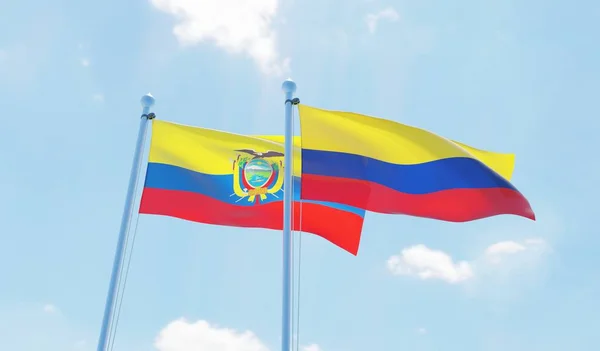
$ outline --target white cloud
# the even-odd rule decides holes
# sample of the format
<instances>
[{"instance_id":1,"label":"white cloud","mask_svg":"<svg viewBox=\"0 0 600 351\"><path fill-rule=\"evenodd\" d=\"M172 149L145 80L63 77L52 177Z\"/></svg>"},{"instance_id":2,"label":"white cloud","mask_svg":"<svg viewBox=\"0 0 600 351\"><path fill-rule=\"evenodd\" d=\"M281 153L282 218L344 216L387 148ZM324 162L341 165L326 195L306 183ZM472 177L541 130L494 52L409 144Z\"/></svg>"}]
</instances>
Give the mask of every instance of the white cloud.
<instances>
[{"instance_id":1,"label":"white cloud","mask_svg":"<svg viewBox=\"0 0 600 351\"><path fill-rule=\"evenodd\" d=\"M183 319L179 319L170 323L160 331L154 343L155 349L159 351L195 351L199 350L222 351L269 351L269 349L255 334L250 331L246 331L242 332L227 328L212 325L204 320L199 320L193 323ZM301 348L302 351L324 351L316 344L311 344Z\"/></svg>"},{"instance_id":2,"label":"white cloud","mask_svg":"<svg viewBox=\"0 0 600 351\"><path fill-rule=\"evenodd\" d=\"M375 33L379 21L383 19L393 22L397 21L400 18L397 12L393 7L389 7L375 14L371 13L366 16L366 23L370 33Z\"/></svg>"},{"instance_id":3,"label":"white cloud","mask_svg":"<svg viewBox=\"0 0 600 351\"><path fill-rule=\"evenodd\" d=\"M530 238L532 239L527 239L519 243L515 241L502 241L489 246L484 253L486 259L493 264L497 264L511 257L514 259L519 259L518 255L523 254L527 254L530 256L535 256L534 254L547 251L549 247L543 239L537 238Z\"/></svg>"},{"instance_id":4,"label":"white cloud","mask_svg":"<svg viewBox=\"0 0 600 351\"><path fill-rule=\"evenodd\" d=\"M530 238L519 242L510 240L495 243L487 247L480 256L468 261L455 262L450 255L442 251L431 249L422 244L403 249L401 253L390 257L387 261L387 268L392 274L397 275L415 276L421 279L439 279L451 283L457 283L464 282L480 275L494 276L498 278L512 274L516 269L523 270L527 268L535 268L546 253L550 252L550 246L542 238Z\"/></svg>"},{"instance_id":5,"label":"white cloud","mask_svg":"<svg viewBox=\"0 0 600 351\"><path fill-rule=\"evenodd\" d=\"M81 65L84 67L88 67L90 64L90 63L89 59L84 58L80 60Z\"/></svg>"},{"instance_id":6,"label":"white cloud","mask_svg":"<svg viewBox=\"0 0 600 351\"><path fill-rule=\"evenodd\" d=\"M524 251L526 248L522 245L513 241L502 241L504 242L499 242L488 247L485 252L488 255L507 254L511 254L516 253L520 251Z\"/></svg>"},{"instance_id":7,"label":"white cloud","mask_svg":"<svg viewBox=\"0 0 600 351\"><path fill-rule=\"evenodd\" d=\"M155 348L160 351L193 351L200 350L223 351L269 351L267 347L250 331L240 332L231 329L210 325L207 321L201 320L191 323L183 319L179 319L168 324L165 328L161 330L154 343Z\"/></svg>"},{"instance_id":8,"label":"white cloud","mask_svg":"<svg viewBox=\"0 0 600 351\"><path fill-rule=\"evenodd\" d=\"M551 247L545 240L537 238L501 241L488 246L472 262L476 278L466 285L466 292L473 297L491 299L496 302L502 301L506 302L521 298L524 293L533 289L547 277L552 266L547 264L549 255L552 251Z\"/></svg>"},{"instance_id":9,"label":"white cloud","mask_svg":"<svg viewBox=\"0 0 600 351\"><path fill-rule=\"evenodd\" d=\"M174 16L178 21L172 31L182 45L192 45L207 41L212 41L218 46L231 53L243 53L255 60L262 72L267 74L282 75L288 71L289 59L281 59L276 44L276 33L272 26L272 22L277 12L279 0L149 0L159 10Z\"/></svg>"},{"instance_id":10,"label":"white cloud","mask_svg":"<svg viewBox=\"0 0 600 351\"><path fill-rule=\"evenodd\" d=\"M427 330L424 328L422 327L417 329L417 333L423 335L427 334Z\"/></svg>"},{"instance_id":11,"label":"white cloud","mask_svg":"<svg viewBox=\"0 0 600 351\"><path fill-rule=\"evenodd\" d=\"M58 309L55 305L51 304L47 304L43 306L43 312L51 314L58 313L59 310Z\"/></svg>"},{"instance_id":12,"label":"white cloud","mask_svg":"<svg viewBox=\"0 0 600 351\"><path fill-rule=\"evenodd\" d=\"M473 274L470 263L464 261L456 262L447 254L442 251L429 249L424 245L420 244L402 250L401 254L392 256L387 260L387 268L392 274L399 275L409 275L416 276L422 279L440 279L450 283L458 283L472 278Z\"/></svg>"}]
</instances>

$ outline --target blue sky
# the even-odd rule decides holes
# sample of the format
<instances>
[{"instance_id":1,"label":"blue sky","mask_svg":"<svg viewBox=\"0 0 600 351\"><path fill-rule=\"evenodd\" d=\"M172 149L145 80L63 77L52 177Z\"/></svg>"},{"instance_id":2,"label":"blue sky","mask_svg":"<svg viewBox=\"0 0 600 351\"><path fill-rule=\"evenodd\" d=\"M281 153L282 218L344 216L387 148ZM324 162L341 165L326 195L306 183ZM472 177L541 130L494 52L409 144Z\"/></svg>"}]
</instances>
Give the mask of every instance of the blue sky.
<instances>
[{"instance_id":1,"label":"blue sky","mask_svg":"<svg viewBox=\"0 0 600 351\"><path fill-rule=\"evenodd\" d=\"M2 108L0 139L0 338L4 350L95 350L141 109L138 99L149 91L158 99L154 110L161 119L240 133L283 134L282 80L290 76L297 82L300 101L312 106L370 114L418 126L474 146L518 155L513 183L528 197L539 219L535 222L509 215L459 225L401 216L367 215L359 257L352 256L315 236L303 235L299 349L307 351L402 350L524 350L594 350L599 321L600 292L597 226L600 168L597 162L599 123L597 119L600 4L590 1L480 1L254 0L52 1L0 1L0 104ZM144 216L139 219L138 233L114 350L185 351L203 349L235 351L278 350L280 313L281 236L275 231L215 227L168 218Z\"/></svg>"}]
</instances>

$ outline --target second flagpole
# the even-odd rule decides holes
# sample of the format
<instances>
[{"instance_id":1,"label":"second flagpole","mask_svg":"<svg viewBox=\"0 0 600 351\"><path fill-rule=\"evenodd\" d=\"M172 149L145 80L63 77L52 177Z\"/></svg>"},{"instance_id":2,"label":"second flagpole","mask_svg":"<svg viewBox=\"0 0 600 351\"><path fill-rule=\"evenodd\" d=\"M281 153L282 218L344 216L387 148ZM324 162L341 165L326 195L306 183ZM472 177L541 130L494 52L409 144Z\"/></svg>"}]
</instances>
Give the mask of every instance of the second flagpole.
<instances>
[{"instance_id":1,"label":"second flagpole","mask_svg":"<svg viewBox=\"0 0 600 351\"><path fill-rule=\"evenodd\" d=\"M284 194L283 201L284 205L283 214L283 264L282 287L282 310L281 351L291 351L291 346L292 290L291 292L292 274L292 227L293 176L292 172L293 158L293 122L292 107L300 101L293 96L296 91L296 85L290 78L282 83L282 89L285 94L285 137L284 160Z\"/></svg>"},{"instance_id":2,"label":"second flagpole","mask_svg":"<svg viewBox=\"0 0 600 351\"><path fill-rule=\"evenodd\" d=\"M142 149L143 141L146 135L149 120L153 118L150 113L150 109L155 104L155 99L150 93L142 97L141 102L143 110L140 122L137 140L134 153L133 160L121 223L110 280L105 306L100 333L97 346L97 351L107 351L109 344L110 334L120 275L124 257L127 231L128 231L132 216L135 197L135 188L141 166Z\"/></svg>"}]
</instances>

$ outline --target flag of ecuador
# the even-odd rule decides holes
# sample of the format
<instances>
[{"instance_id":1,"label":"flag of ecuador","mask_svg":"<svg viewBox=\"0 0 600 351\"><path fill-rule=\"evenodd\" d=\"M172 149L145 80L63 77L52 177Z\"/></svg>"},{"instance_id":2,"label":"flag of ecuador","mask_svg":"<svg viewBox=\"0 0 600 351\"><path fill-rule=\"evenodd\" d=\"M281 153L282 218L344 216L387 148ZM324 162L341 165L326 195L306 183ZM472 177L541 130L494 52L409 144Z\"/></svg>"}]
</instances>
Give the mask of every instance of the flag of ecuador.
<instances>
[{"instance_id":1,"label":"flag of ecuador","mask_svg":"<svg viewBox=\"0 0 600 351\"><path fill-rule=\"evenodd\" d=\"M253 137L182 125L154 119L152 123L152 132L146 176L139 213L162 215L208 224L238 227L250 227L282 230L283 224L283 191L293 191L294 202L293 230L300 230L320 236L355 255L358 249L365 211L351 206L319 201L303 201L300 205L300 156L299 139L295 140L298 152L294 154L294 186L284 184L283 173L284 146L282 137Z\"/></svg>"}]
</instances>

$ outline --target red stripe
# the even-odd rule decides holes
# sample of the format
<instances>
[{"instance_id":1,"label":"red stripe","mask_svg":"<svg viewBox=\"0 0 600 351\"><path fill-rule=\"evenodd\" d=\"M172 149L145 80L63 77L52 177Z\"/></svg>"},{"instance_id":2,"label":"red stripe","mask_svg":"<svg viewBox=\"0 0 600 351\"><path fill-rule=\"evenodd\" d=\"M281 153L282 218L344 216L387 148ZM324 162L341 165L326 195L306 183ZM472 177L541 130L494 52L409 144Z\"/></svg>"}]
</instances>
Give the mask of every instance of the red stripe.
<instances>
[{"instance_id":1,"label":"red stripe","mask_svg":"<svg viewBox=\"0 0 600 351\"><path fill-rule=\"evenodd\" d=\"M279 201L255 206L235 206L197 193L149 188L144 188L139 212L145 214L164 215L201 223L238 227L249 227L282 230L283 226L283 202ZM301 204L295 203L293 230L300 230L320 236L354 255L357 255L364 218L355 214L327 206L305 202ZM302 207L302 219L300 215L300 207Z\"/></svg>"},{"instance_id":2,"label":"red stripe","mask_svg":"<svg viewBox=\"0 0 600 351\"><path fill-rule=\"evenodd\" d=\"M360 180L315 175L303 174L301 178L301 198L305 199L325 201L340 203L375 212L391 214L399 214L457 222L464 222L502 214L513 214L535 220L535 215L528 202L519 192L512 189L504 188L453 189L424 194L411 194L401 193L379 184Z\"/></svg>"}]
</instances>

